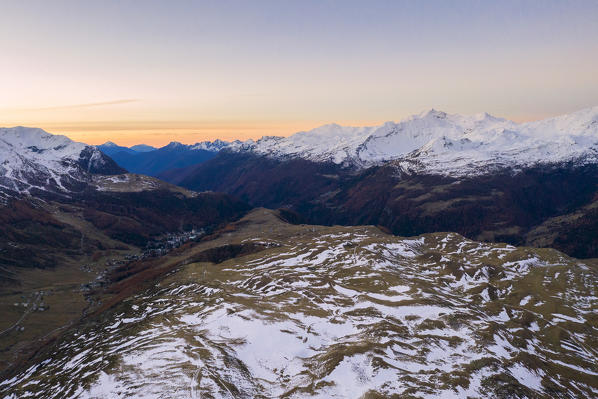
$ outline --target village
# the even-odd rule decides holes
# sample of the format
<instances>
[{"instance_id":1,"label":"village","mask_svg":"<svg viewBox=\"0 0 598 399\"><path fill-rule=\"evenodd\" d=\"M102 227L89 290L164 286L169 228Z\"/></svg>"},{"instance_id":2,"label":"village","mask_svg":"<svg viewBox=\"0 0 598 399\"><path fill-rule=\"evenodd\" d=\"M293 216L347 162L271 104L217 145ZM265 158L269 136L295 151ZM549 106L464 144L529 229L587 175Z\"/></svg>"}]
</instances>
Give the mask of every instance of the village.
<instances>
[{"instance_id":1,"label":"village","mask_svg":"<svg viewBox=\"0 0 598 399\"><path fill-rule=\"evenodd\" d=\"M168 233L153 240L148 242L142 250L140 254L130 254L126 255L122 258L113 258L105 261L106 268L98 274L95 280L81 285L80 289L84 292L88 292L101 286L105 283L108 272L115 267L124 265L133 262L162 256L190 241L198 240L206 235L206 229L193 229L189 231L172 233ZM87 272L93 272L93 265L83 264L80 269Z\"/></svg>"}]
</instances>

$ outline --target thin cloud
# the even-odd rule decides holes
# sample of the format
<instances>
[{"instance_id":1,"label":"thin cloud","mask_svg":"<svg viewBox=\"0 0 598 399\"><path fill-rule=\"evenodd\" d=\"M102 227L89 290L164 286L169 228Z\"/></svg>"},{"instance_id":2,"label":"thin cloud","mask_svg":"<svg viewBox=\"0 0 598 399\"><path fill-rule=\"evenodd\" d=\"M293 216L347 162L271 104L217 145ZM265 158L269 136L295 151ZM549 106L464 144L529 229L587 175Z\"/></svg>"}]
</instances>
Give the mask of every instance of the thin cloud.
<instances>
[{"instance_id":1,"label":"thin cloud","mask_svg":"<svg viewBox=\"0 0 598 399\"><path fill-rule=\"evenodd\" d=\"M101 102L69 105L48 107L34 108L28 109L32 111L47 110L72 109L87 108L103 106L116 105L131 103L141 101L138 99L120 99L122 100L117 100Z\"/></svg>"}]
</instances>

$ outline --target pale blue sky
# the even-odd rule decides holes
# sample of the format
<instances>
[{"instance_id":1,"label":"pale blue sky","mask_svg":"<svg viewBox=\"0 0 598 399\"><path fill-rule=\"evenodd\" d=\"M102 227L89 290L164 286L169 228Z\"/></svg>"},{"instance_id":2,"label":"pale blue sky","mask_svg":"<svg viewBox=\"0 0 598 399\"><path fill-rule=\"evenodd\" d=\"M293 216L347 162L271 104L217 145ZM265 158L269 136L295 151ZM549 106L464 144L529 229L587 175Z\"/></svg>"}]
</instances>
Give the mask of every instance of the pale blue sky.
<instances>
[{"instance_id":1,"label":"pale blue sky","mask_svg":"<svg viewBox=\"0 0 598 399\"><path fill-rule=\"evenodd\" d=\"M36 126L92 143L111 140L124 144L142 141L160 145L174 139L190 143L206 138L242 138L273 134L288 134L325 123L370 124L399 119L432 107L450 112L467 113L487 112L517 120L536 119L598 104L598 1L542 1L219 1L0 1L0 126L20 124Z\"/></svg>"}]
</instances>

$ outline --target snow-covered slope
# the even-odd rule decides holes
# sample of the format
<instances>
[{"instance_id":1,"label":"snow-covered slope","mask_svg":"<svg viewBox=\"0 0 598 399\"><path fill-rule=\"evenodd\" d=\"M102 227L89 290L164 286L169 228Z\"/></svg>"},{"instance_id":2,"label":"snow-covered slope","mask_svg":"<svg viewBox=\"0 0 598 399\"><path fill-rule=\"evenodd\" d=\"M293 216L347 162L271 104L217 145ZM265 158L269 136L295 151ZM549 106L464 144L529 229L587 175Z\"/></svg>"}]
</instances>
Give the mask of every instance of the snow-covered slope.
<instances>
[{"instance_id":1,"label":"snow-covered slope","mask_svg":"<svg viewBox=\"0 0 598 399\"><path fill-rule=\"evenodd\" d=\"M471 116L453 115L433 110L410 117L398 123L390 122L371 127L343 127L335 124L327 125L305 132L300 132L285 138L266 136L255 142L251 140L241 143L233 143L229 147L236 151L248 151L275 157L299 157L320 162L331 162L356 166L368 166L393 159L406 169L436 173L480 173L493 168L505 166L517 167L543 163L556 163L570 161L597 162L598 158L598 106L569 114L540 121L520 124L486 114L479 114Z\"/></svg>"},{"instance_id":2,"label":"snow-covered slope","mask_svg":"<svg viewBox=\"0 0 598 399\"><path fill-rule=\"evenodd\" d=\"M0 191L11 191L19 193L30 193L31 189L35 188L46 191L70 191L77 183L89 181L89 174L111 174L124 172L112 160L103 154L95 147L73 141L64 136L50 134L41 129L24 127L0 128Z\"/></svg>"},{"instance_id":3,"label":"snow-covered slope","mask_svg":"<svg viewBox=\"0 0 598 399\"><path fill-rule=\"evenodd\" d=\"M213 152L217 152L224 148L228 147L232 143L217 139L211 142L207 141L199 142L195 144L187 146L190 150L203 150ZM241 143L236 141L235 143Z\"/></svg>"}]
</instances>

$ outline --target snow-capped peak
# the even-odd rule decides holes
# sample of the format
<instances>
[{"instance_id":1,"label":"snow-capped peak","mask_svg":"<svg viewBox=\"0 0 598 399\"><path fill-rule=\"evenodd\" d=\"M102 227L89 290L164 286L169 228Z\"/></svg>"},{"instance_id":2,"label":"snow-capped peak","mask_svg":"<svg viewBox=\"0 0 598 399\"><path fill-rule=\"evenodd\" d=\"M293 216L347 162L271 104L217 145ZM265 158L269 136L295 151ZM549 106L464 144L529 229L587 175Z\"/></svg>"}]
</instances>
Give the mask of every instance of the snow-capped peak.
<instances>
[{"instance_id":1,"label":"snow-capped peak","mask_svg":"<svg viewBox=\"0 0 598 399\"><path fill-rule=\"evenodd\" d=\"M121 173L122 169L95 147L72 141L66 136L50 134L41 129L18 126L10 128L0 128L0 190L8 190L19 193L28 192L33 188L49 191L68 191L74 182L87 181L89 173Z\"/></svg>"},{"instance_id":2,"label":"snow-capped peak","mask_svg":"<svg viewBox=\"0 0 598 399\"><path fill-rule=\"evenodd\" d=\"M173 149L177 148L181 148L185 146L185 145L181 143L176 141L173 141L164 147L166 148Z\"/></svg>"},{"instance_id":3,"label":"snow-capped peak","mask_svg":"<svg viewBox=\"0 0 598 399\"><path fill-rule=\"evenodd\" d=\"M224 148L229 146L230 144L229 142L218 139L212 141L205 141L196 143L190 146L190 150L201 150L213 152L217 152Z\"/></svg>"},{"instance_id":4,"label":"snow-capped peak","mask_svg":"<svg viewBox=\"0 0 598 399\"><path fill-rule=\"evenodd\" d=\"M320 162L331 162L356 166L366 166L388 161L402 162L411 168L416 164L419 169L434 173L482 173L485 166L517 166L541 163L551 163L582 159L586 162L596 162L598 150L598 106L569 114L534 122L520 124L485 113L470 115L450 114L433 109L409 117L399 122L387 122L379 126L363 127L347 127L336 124L329 124L307 131L298 132L288 137L264 137L260 140L231 145L231 149L238 151L250 151L269 156L280 157L299 157Z\"/></svg>"},{"instance_id":5,"label":"snow-capped peak","mask_svg":"<svg viewBox=\"0 0 598 399\"><path fill-rule=\"evenodd\" d=\"M447 115L445 112L436 110L437 109L432 108L432 109L425 111L416 116L419 118L422 119L430 118L443 119L447 117Z\"/></svg>"}]
</instances>

